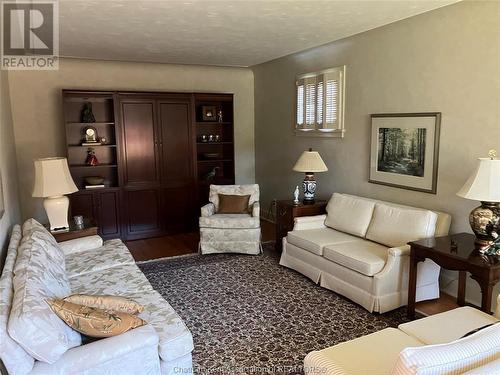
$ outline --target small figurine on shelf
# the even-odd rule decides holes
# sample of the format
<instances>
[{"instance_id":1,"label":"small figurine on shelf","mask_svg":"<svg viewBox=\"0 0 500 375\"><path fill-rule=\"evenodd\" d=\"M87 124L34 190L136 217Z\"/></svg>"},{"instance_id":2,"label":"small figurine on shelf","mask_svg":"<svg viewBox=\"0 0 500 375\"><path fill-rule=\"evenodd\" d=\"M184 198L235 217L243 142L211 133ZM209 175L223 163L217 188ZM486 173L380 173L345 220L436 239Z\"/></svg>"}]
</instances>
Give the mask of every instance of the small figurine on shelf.
<instances>
[{"instance_id":1,"label":"small figurine on shelf","mask_svg":"<svg viewBox=\"0 0 500 375\"><path fill-rule=\"evenodd\" d=\"M97 157L96 157L94 148L88 148L87 153L87 157L85 163L86 165L91 166L97 166L99 163Z\"/></svg>"},{"instance_id":2,"label":"small figurine on shelf","mask_svg":"<svg viewBox=\"0 0 500 375\"><path fill-rule=\"evenodd\" d=\"M102 145L106 145L107 143L107 139L105 137L101 137L100 140L100 141Z\"/></svg>"},{"instance_id":3,"label":"small figurine on shelf","mask_svg":"<svg viewBox=\"0 0 500 375\"><path fill-rule=\"evenodd\" d=\"M299 204L299 188L297 185L294 191L294 204Z\"/></svg>"},{"instance_id":4,"label":"small figurine on shelf","mask_svg":"<svg viewBox=\"0 0 500 375\"><path fill-rule=\"evenodd\" d=\"M215 166L205 177L205 180L208 182L214 181L220 168L220 167Z\"/></svg>"},{"instance_id":5,"label":"small figurine on shelf","mask_svg":"<svg viewBox=\"0 0 500 375\"><path fill-rule=\"evenodd\" d=\"M223 114L222 110L219 110L217 113L217 118L219 123L222 123L223 121Z\"/></svg>"},{"instance_id":6,"label":"small figurine on shelf","mask_svg":"<svg viewBox=\"0 0 500 375\"><path fill-rule=\"evenodd\" d=\"M82 123L92 123L96 122L95 117L92 111L92 103L88 102L87 101L84 105L82 112Z\"/></svg>"}]
</instances>

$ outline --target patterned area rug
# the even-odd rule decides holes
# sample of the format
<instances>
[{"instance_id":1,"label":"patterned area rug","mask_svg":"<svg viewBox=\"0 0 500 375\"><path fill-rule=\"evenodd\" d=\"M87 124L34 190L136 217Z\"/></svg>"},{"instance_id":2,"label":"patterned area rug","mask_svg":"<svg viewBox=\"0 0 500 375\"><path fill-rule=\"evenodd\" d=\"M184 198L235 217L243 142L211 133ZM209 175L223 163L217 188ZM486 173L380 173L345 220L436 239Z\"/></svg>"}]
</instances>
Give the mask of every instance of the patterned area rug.
<instances>
[{"instance_id":1,"label":"patterned area rug","mask_svg":"<svg viewBox=\"0 0 500 375\"><path fill-rule=\"evenodd\" d=\"M279 258L271 249L273 245L267 243L264 255L256 256L229 254L220 255L192 256L139 264L141 268L155 289L161 293L183 319L193 334L195 349L193 353L194 374L302 374L303 359L308 352L321 349L370 333L389 327L394 327L406 321L404 308L385 314L371 314L356 304L330 291L323 289L295 271L279 266Z\"/></svg>"}]
</instances>

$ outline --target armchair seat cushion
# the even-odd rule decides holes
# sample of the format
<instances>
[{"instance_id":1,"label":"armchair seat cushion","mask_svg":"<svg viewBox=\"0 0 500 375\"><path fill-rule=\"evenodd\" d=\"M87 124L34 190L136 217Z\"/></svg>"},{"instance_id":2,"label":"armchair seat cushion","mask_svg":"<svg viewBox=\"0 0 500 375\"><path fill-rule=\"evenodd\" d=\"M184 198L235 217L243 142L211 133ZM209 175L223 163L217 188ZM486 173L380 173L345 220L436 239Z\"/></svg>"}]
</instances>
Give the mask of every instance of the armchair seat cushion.
<instances>
[{"instance_id":1,"label":"armchair seat cushion","mask_svg":"<svg viewBox=\"0 0 500 375\"><path fill-rule=\"evenodd\" d=\"M360 238L344 233L328 228L322 228L320 229L296 230L287 233L287 242L288 242L298 247L306 250L317 255L323 256L323 248L328 245L349 242L364 242L364 240Z\"/></svg>"},{"instance_id":2,"label":"armchair seat cushion","mask_svg":"<svg viewBox=\"0 0 500 375\"><path fill-rule=\"evenodd\" d=\"M260 221L258 217L254 217L248 214L217 214L207 217L200 217L199 222L200 228L208 228L231 229L251 229L260 227Z\"/></svg>"},{"instance_id":3,"label":"armchair seat cushion","mask_svg":"<svg viewBox=\"0 0 500 375\"><path fill-rule=\"evenodd\" d=\"M356 241L352 242L346 242L324 246L324 257L336 263L358 272L367 276L373 276L382 270L386 264L388 251L388 247L369 241Z\"/></svg>"}]
</instances>

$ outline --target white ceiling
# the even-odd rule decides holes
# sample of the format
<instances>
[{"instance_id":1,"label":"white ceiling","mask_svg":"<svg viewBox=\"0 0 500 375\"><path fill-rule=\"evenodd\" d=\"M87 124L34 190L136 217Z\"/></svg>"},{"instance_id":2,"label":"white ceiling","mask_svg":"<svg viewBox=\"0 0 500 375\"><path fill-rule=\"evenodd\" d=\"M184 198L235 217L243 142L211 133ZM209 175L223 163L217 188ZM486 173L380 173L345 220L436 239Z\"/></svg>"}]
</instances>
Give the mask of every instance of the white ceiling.
<instances>
[{"instance_id":1,"label":"white ceiling","mask_svg":"<svg viewBox=\"0 0 500 375\"><path fill-rule=\"evenodd\" d=\"M456 2L452 0L320 1L268 0L253 1L237 0L146 0L60 0L60 50L62 56L113 60L233 66L250 66L336 40Z\"/></svg>"}]
</instances>

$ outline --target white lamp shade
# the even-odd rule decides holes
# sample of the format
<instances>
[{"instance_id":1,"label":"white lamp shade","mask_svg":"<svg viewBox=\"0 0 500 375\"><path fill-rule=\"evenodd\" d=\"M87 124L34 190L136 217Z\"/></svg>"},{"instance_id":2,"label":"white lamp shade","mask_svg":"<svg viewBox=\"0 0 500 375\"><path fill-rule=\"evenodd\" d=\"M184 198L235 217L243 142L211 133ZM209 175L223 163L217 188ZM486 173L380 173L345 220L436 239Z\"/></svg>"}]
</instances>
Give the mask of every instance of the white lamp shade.
<instances>
[{"instance_id":1,"label":"white lamp shade","mask_svg":"<svg viewBox=\"0 0 500 375\"><path fill-rule=\"evenodd\" d=\"M490 202L500 202L500 160L487 158L479 158L479 164L473 174L469 178L457 194L457 195L467 199Z\"/></svg>"},{"instance_id":2,"label":"white lamp shade","mask_svg":"<svg viewBox=\"0 0 500 375\"><path fill-rule=\"evenodd\" d=\"M310 150L308 151L304 151L294 166L292 170L299 172L323 172L328 171L328 169L318 152Z\"/></svg>"},{"instance_id":3,"label":"white lamp shade","mask_svg":"<svg viewBox=\"0 0 500 375\"><path fill-rule=\"evenodd\" d=\"M32 197L53 197L72 193L78 191L78 190L71 176L68 166L66 158L60 157L56 157L52 158L47 158L39 159L34 161L35 171L35 182Z\"/></svg>"}]
</instances>

